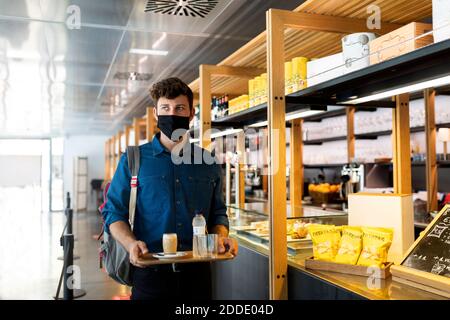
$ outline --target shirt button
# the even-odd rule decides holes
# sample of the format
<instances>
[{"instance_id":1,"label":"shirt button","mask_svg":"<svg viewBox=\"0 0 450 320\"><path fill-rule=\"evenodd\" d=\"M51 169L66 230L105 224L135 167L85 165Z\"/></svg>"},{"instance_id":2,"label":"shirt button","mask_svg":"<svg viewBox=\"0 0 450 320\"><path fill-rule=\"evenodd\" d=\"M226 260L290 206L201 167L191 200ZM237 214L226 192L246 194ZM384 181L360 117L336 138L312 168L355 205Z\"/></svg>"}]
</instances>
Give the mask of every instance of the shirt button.
<instances>
[{"instance_id":1,"label":"shirt button","mask_svg":"<svg viewBox=\"0 0 450 320\"><path fill-rule=\"evenodd\" d=\"M181 181L178 179L176 179L176 183L179 183Z\"/></svg>"},{"instance_id":2,"label":"shirt button","mask_svg":"<svg viewBox=\"0 0 450 320\"><path fill-rule=\"evenodd\" d=\"M176 203L178 206L180 203L180 201L177 200Z\"/></svg>"},{"instance_id":3,"label":"shirt button","mask_svg":"<svg viewBox=\"0 0 450 320\"><path fill-rule=\"evenodd\" d=\"M182 223L178 223L177 225L178 227L182 227Z\"/></svg>"}]
</instances>

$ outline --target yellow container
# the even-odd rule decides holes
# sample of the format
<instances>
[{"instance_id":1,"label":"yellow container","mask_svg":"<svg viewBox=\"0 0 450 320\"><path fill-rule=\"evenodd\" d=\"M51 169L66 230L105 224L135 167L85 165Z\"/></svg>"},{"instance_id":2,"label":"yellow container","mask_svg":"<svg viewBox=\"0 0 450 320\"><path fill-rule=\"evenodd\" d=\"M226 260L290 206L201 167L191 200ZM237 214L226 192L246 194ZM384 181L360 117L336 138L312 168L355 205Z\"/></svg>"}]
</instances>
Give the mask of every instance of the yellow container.
<instances>
[{"instance_id":1,"label":"yellow container","mask_svg":"<svg viewBox=\"0 0 450 320\"><path fill-rule=\"evenodd\" d=\"M250 79L248 82L249 101L249 103L250 107L254 106L255 98L254 89L254 85L255 81L254 79Z\"/></svg>"},{"instance_id":2,"label":"yellow container","mask_svg":"<svg viewBox=\"0 0 450 320\"><path fill-rule=\"evenodd\" d=\"M228 107L229 105L228 109L228 113L229 115L234 113L235 107L235 99L231 99L229 102Z\"/></svg>"},{"instance_id":3,"label":"yellow container","mask_svg":"<svg viewBox=\"0 0 450 320\"><path fill-rule=\"evenodd\" d=\"M249 96L247 95L243 95L242 98L242 106L243 110L246 109L250 108L249 107Z\"/></svg>"},{"instance_id":4,"label":"yellow container","mask_svg":"<svg viewBox=\"0 0 450 320\"><path fill-rule=\"evenodd\" d=\"M261 93L260 104L265 103L267 102L268 86L267 73L263 73L262 75L261 73L261 84L260 82L261 88Z\"/></svg>"},{"instance_id":5,"label":"yellow container","mask_svg":"<svg viewBox=\"0 0 450 320\"><path fill-rule=\"evenodd\" d=\"M285 82L285 94L288 94L293 92L292 89L292 65L293 65L291 61L287 61L284 66L285 68L284 72L285 78L284 76Z\"/></svg>"},{"instance_id":6,"label":"yellow container","mask_svg":"<svg viewBox=\"0 0 450 320\"><path fill-rule=\"evenodd\" d=\"M254 106L261 104L262 91L261 93L262 88L262 78L259 76L254 79Z\"/></svg>"},{"instance_id":7,"label":"yellow container","mask_svg":"<svg viewBox=\"0 0 450 320\"><path fill-rule=\"evenodd\" d=\"M307 84L306 82L307 76L307 66L308 58L304 57L297 57L293 59L292 60L292 83L293 89L292 87L293 92L299 91L300 90L306 88Z\"/></svg>"}]
</instances>

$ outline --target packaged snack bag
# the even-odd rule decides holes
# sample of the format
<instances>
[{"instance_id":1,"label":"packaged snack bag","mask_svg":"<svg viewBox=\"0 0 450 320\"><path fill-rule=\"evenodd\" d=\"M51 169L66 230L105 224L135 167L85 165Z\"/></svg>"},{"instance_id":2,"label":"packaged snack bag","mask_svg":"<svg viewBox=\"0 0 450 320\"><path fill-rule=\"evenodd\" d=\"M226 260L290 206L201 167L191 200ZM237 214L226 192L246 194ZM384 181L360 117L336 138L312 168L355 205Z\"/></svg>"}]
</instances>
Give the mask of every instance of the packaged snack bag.
<instances>
[{"instance_id":1,"label":"packaged snack bag","mask_svg":"<svg viewBox=\"0 0 450 320\"><path fill-rule=\"evenodd\" d=\"M362 227L363 235L363 247L359 258L357 264L365 266L377 266L381 268L383 267L383 264L387 262L388 251L391 245L393 237L393 229L384 228Z\"/></svg>"},{"instance_id":2,"label":"packaged snack bag","mask_svg":"<svg viewBox=\"0 0 450 320\"><path fill-rule=\"evenodd\" d=\"M308 231L311 237L313 244L313 251L314 259L328 261L333 261L338 249L339 244L340 240L340 231L333 225L323 225L313 224L308 226Z\"/></svg>"},{"instance_id":3,"label":"packaged snack bag","mask_svg":"<svg viewBox=\"0 0 450 320\"><path fill-rule=\"evenodd\" d=\"M357 262L362 249L362 239L363 233L360 227L343 226L342 230L342 234L340 243L339 248L337 254L335 258L335 262L355 265Z\"/></svg>"}]
</instances>

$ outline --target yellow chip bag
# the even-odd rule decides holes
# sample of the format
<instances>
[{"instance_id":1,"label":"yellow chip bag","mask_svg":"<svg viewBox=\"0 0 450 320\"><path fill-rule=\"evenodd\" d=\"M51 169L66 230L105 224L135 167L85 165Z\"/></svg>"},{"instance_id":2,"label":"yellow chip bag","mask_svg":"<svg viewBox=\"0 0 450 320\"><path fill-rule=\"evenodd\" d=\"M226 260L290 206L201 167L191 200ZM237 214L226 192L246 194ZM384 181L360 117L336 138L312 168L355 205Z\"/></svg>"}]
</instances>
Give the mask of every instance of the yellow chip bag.
<instances>
[{"instance_id":1,"label":"yellow chip bag","mask_svg":"<svg viewBox=\"0 0 450 320\"><path fill-rule=\"evenodd\" d=\"M313 244L313 251L314 259L328 261L333 261L338 249L340 238L340 231L333 225L323 225L313 224L308 226L308 231L311 237Z\"/></svg>"},{"instance_id":2,"label":"yellow chip bag","mask_svg":"<svg viewBox=\"0 0 450 320\"><path fill-rule=\"evenodd\" d=\"M343 226L342 230L342 234L340 243L339 248L337 254L335 258L335 262L355 265L357 262L362 249L362 239L363 233L360 227Z\"/></svg>"},{"instance_id":3,"label":"yellow chip bag","mask_svg":"<svg viewBox=\"0 0 450 320\"><path fill-rule=\"evenodd\" d=\"M387 262L388 251L391 245L393 237L393 229L384 228L362 227L363 235L363 247L359 258L357 264L364 266L374 266L383 267L383 264Z\"/></svg>"}]
</instances>

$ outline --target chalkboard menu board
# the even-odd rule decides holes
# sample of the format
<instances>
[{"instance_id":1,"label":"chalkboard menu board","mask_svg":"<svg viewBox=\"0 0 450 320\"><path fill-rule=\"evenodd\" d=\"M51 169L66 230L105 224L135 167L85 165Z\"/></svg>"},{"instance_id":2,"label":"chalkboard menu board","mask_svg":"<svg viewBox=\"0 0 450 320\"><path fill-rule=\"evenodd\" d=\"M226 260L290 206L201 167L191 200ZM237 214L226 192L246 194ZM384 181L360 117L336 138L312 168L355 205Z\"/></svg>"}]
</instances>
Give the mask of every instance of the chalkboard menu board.
<instances>
[{"instance_id":1,"label":"chalkboard menu board","mask_svg":"<svg viewBox=\"0 0 450 320\"><path fill-rule=\"evenodd\" d=\"M401 264L403 266L422 271L445 277L450 278L450 207L448 206L442 210L416 242L406 257Z\"/></svg>"}]
</instances>

